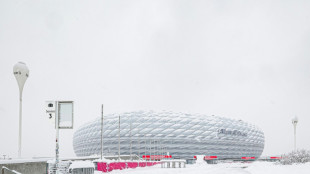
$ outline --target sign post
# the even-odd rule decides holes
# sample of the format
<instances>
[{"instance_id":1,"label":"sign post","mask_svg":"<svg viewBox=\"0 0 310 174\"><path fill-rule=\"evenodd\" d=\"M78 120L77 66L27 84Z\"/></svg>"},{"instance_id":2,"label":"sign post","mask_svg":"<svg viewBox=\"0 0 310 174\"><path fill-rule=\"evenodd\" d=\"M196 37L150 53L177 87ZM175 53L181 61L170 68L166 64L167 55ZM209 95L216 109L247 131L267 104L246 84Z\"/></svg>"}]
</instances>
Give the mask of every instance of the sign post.
<instances>
[{"instance_id":1,"label":"sign post","mask_svg":"<svg viewBox=\"0 0 310 174\"><path fill-rule=\"evenodd\" d=\"M55 153L56 151L55 160L56 174L60 173L59 172L59 129L73 129L73 101L47 101L46 104L46 111L49 115L49 119L53 119L53 114L55 114L55 119L56 139L56 148Z\"/></svg>"},{"instance_id":2,"label":"sign post","mask_svg":"<svg viewBox=\"0 0 310 174\"><path fill-rule=\"evenodd\" d=\"M56 174L58 174L59 162L59 141L58 143L59 139L59 117L58 106L57 108L58 104L58 100L56 103L56 118L55 116L56 120L56 126L55 124L56 128L56 149L55 153L56 151L55 162L56 170Z\"/></svg>"}]
</instances>

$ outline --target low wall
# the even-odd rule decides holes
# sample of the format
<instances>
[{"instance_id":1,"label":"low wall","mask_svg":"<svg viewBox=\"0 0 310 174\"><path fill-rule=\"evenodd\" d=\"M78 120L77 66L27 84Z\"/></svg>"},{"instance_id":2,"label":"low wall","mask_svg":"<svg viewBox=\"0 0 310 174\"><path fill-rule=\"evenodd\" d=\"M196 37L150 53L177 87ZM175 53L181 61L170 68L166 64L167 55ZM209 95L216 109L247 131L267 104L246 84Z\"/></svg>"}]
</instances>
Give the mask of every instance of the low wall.
<instances>
[{"instance_id":1,"label":"low wall","mask_svg":"<svg viewBox=\"0 0 310 174\"><path fill-rule=\"evenodd\" d=\"M4 166L12 170L14 170L23 174L46 174L47 172L47 163L45 162L25 162L23 163L14 163L4 164L0 164L0 168L1 170L3 165ZM4 174L12 174L12 172L5 170L4 169Z\"/></svg>"},{"instance_id":2,"label":"low wall","mask_svg":"<svg viewBox=\"0 0 310 174\"><path fill-rule=\"evenodd\" d=\"M23 174L47 174L47 162L45 161L37 161L35 162L19 162L13 163L15 162L5 163L0 163L0 169L2 169L2 166L4 166L10 169L10 170L14 170ZM152 166L158 164L160 164L160 162L113 162L109 163L103 162L97 162L97 170L105 172L109 172L113 170L121 170L129 168L143 167ZM12 174L12 172L8 171L5 170L4 174ZM0 174L1 174L1 171L0 170Z\"/></svg>"}]
</instances>

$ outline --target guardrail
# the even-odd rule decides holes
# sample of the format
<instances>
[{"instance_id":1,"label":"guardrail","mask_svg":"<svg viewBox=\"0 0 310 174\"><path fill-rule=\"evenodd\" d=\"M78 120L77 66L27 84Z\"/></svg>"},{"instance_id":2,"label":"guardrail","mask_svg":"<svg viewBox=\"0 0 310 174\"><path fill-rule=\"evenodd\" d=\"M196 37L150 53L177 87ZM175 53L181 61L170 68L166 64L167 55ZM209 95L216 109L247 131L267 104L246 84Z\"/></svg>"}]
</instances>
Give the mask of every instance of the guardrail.
<instances>
[{"instance_id":1,"label":"guardrail","mask_svg":"<svg viewBox=\"0 0 310 174\"><path fill-rule=\"evenodd\" d=\"M12 170L4 166L3 165L1 172L2 170L1 174L4 174L5 169L6 170L11 172L15 174L23 174L14 170Z\"/></svg>"}]
</instances>

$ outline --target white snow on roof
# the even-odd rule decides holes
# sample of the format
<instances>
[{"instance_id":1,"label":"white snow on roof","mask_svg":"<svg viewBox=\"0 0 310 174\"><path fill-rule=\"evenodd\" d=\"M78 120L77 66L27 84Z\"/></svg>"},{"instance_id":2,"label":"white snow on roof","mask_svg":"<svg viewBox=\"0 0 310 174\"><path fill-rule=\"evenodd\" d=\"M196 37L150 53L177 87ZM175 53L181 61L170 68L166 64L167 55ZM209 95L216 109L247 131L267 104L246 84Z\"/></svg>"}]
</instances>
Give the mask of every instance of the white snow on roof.
<instances>
[{"instance_id":1,"label":"white snow on roof","mask_svg":"<svg viewBox=\"0 0 310 174\"><path fill-rule=\"evenodd\" d=\"M69 168L94 168L95 167L93 163L90 161L76 161L72 162L72 163Z\"/></svg>"}]
</instances>

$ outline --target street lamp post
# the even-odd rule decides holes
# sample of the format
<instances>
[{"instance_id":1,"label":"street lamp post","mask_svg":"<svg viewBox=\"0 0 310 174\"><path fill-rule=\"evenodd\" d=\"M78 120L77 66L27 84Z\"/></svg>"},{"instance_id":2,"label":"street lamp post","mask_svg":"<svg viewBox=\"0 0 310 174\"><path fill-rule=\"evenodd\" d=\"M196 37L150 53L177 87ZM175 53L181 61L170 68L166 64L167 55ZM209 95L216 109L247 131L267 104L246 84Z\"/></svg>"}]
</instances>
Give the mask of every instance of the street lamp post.
<instances>
[{"instance_id":1,"label":"street lamp post","mask_svg":"<svg viewBox=\"0 0 310 174\"><path fill-rule=\"evenodd\" d=\"M296 116L292 119L292 123L294 127L294 149L296 152L296 127L298 122L298 118Z\"/></svg>"},{"instance_id":2,"label":"street lamp post","mask_svg":"<svg viewBox=\"0 0 310 174\"><path fill-rule=\"evenodd\" d=\"M21 62L18 62L18 63L14 65L13 70L14 75L17 81L19 88L19 102L20 100L19 109L19 131L18 148L18 158L21 158L21 150L22 132L22 94L24 85L26 81L29 76L29 70L25 63Z\"/></svg>"}]
</instances>

